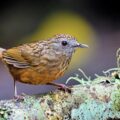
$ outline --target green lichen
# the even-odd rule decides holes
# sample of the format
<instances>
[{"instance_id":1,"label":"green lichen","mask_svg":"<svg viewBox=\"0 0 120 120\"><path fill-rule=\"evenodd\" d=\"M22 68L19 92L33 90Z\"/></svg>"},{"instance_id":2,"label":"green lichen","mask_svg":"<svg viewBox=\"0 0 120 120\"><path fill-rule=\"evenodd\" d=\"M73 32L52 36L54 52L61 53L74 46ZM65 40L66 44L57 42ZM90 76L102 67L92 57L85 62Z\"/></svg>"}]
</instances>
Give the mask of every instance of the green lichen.
<instances>
[{"instance_id":1,"label":"green lichen","mask_svg":"<svg viewBox=\"0 0 120 120\"><path fill-rule=\"evenodd\" d=\"M11 114L11 112L12 112L10 108L6 108L5 106L0 106L0 120L7 120Z\"/></svg>"},{"instance_id":2,"label":"green lichen","mask_svg":"<svg viewBox=\"0 0 120 120\"><path fill-rule=\"evenodd\" d=\"M111 96L112 104L112 108L117 111L120 111L120 89L119 89L115 91L114 91Z\"/></svg>"},{"instance_id":3,"label":"green lichen","mask_svg":"<svg viewBox=\"0 0 120 120\"><path fill-rule=\"evenodd\" d=\"M117 67L120 67L120 48L119 48L116 53L117 61Z\"/></svg>"}]
</instances>

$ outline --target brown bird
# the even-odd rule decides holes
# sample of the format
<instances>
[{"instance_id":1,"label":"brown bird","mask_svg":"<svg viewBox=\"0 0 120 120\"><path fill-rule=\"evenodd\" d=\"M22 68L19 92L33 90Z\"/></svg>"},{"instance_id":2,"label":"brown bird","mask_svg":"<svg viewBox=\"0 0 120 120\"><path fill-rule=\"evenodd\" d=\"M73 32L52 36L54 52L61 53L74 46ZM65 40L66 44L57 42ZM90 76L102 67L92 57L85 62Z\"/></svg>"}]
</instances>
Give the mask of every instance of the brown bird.
<instances>
[{"instance_id":1,"label":"brown bird","mask_svg":"<svg viewBox=\"0 0 120 120\"><path fill-rule=\"evenodd\" d=\"M69 88L63 84L59 84L51 82L61 77L64 73L68 67L71 60L72 55L74 52L76 48L84 48L88 47L87 45L78 43L75 38L67 34L59 34L49 39L32 43L23 44L23 45L6 50L0 50L2 51L0 55L0 56L2 60L7 66L10 72L13 77L14 81L14 96L17 96L17 91L15 83L17 81L24 83L35 85L44 84L49 84L54 85L60 87L64 89L68 89L69 91Z\"/></svg>"}]
</instances>

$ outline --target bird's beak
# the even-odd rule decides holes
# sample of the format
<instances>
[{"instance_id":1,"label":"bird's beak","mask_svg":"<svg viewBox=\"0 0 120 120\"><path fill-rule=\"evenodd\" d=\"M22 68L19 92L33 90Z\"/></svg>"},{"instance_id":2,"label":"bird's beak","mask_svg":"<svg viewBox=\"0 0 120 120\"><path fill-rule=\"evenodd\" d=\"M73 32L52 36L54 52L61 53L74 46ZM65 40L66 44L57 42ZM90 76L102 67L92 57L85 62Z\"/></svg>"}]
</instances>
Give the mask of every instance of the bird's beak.
<instances>
[{"instance_id":1,"label":"bird's beak","mask_svg":"<svg viewBox=\"0 0 120 120\"><path fill-rule=\"evenodd\" d=\"M84 44L77 43L74 47L83 48L88 48L88 45Z\"/></svg>"}]
</instances>

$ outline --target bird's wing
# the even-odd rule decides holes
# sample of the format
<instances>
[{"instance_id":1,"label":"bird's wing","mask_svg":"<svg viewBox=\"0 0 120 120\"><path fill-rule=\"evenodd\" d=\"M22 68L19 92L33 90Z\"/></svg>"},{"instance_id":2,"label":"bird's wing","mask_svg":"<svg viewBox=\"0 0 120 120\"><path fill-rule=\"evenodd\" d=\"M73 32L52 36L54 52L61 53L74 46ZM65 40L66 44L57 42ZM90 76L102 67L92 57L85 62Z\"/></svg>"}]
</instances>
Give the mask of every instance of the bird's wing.
<instances>
[{"instance_id":1,"label":"bird's wing","mask_svg":"<svg viewBox=\"0 0 120 120\"><path fill-rule=\"evenodd\" d=\"M9 49L3 52L3 56L1 57L3 57L3 61L4 61L8 64L10 64L14 66L14 67L21 68L25 68L29 67L29 63L21 56L21 54L20 50L16 48L11 48L13 49Z\"/></svg>"},{"instance_id":2,"label":"bird's wing","mask_svg":"<svg viewBox=\"0 0 120 120\"><path fill-rule=\"evenodd\" d=\"M33 43L31 44L25 44L21 46L12 48L7 50L4 52L3 53L3 59L7 64L11 64L16 67L19 68L27 68L27 67L39 65L42 51L44 48L44 44L39 44L41 45Z\"/></svg>"}]
</instances>

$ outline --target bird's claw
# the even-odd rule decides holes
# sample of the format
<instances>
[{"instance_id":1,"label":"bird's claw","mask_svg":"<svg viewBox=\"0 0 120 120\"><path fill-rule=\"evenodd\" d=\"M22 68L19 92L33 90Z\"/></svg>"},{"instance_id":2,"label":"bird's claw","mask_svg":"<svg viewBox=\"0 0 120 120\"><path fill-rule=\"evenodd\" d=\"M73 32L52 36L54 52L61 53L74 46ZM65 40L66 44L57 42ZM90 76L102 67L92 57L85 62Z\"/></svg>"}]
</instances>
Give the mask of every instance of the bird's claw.
<instances>
[{"instance_id":1,"label":"bird's claw","mask_svg":"<svg viewBox=\"0 0 120 120\"><path fill-rule=\"evenodd\" d=\"M14 100L18 102L23 101L24 101L25 95L23 92L21 95L18 95L14 96Z\"/></svg>"},{"instance_id":2,"label":"bird's claw","mask_svg":"<svg viewBox=\"0 0 120 120\"><path fill-rule=\"evenodd\" d=\"M66 86L67 85L61 84L60 83L58 89L63 90L65 92L67 92L71 93L71 88Z\"/></svg>"}]
</instances>

